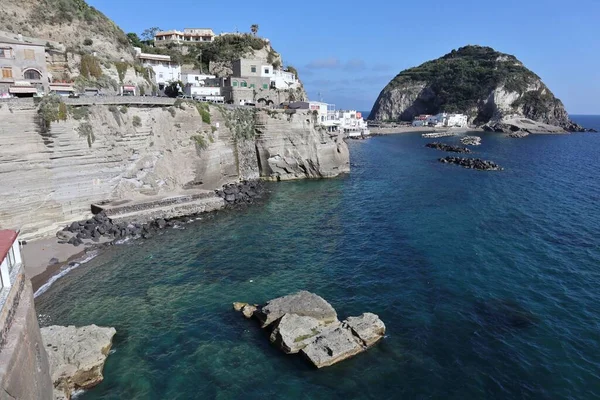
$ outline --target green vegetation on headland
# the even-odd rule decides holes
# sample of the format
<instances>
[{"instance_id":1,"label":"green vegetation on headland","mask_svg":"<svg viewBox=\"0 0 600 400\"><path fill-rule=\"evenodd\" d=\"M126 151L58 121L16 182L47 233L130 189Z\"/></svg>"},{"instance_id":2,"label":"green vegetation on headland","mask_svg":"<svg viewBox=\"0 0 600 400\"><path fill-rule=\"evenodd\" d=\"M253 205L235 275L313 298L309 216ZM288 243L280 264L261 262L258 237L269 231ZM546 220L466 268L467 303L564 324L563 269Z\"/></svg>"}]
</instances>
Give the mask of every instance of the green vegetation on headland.
<instances>
[{"instance_id":1,"label":"green vegetation on headland","mask_svg":"<svg viewBox=\"0 0 600 400\"><path fill-rule=\"evenodd\" d=\"M465 46L442 57L425 63L419 66L405 70L396 76L387 87L391 89L410 83L416 83L425 82L436 95L432 100L432 111L463 112L477 107L480 99L484 98L496 88L503 85L507 91L522 93L533 83L540 78L521 64L514 56L501 53L489 47L473 46ZM531 100L535 101L534 95Z\"/></svg>"}]
</instances>

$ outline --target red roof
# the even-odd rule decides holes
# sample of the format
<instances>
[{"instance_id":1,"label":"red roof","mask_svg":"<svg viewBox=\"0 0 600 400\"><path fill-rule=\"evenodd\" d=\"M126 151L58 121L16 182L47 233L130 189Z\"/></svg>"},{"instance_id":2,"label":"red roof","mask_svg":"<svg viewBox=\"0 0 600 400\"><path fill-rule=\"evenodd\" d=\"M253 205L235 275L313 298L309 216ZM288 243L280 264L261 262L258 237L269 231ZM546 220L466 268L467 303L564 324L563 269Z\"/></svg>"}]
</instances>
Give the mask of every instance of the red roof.
<instances>
[{"instance_id":1,"label":"red roof","mask_svg":"<svg viewBox=\"0 0 600 400\"><path fill-rule=\"evenodd\" d=\"M0 230L0 264L4 260L10 249L17 238L18 234L12 230Z\"/></svg>"}]
</instances>

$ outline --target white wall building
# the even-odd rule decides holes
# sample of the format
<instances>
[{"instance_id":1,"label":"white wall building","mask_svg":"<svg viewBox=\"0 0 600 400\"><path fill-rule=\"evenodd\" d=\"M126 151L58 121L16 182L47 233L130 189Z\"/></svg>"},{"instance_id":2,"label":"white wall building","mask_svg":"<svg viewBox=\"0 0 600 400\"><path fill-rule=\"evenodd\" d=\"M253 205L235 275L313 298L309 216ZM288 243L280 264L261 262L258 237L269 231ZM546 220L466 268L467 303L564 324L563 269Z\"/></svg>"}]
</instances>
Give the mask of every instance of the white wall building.
<instances>
[{"instance_id":1,"label":"white wall building","mask_svg":"<svg viewBox=\"0 0 600 400\"><path fill-rule=\"evenodd\" d=\"M367 124L362 117L361 113L355 110L335 110L335 105L329 105L326 122L322 124L330 130L341 130L351 138L357 138L371 135L367 125Z\"/></svg>"},{"instance_id":2,"label":"white wall building","mask_svg":"<svg viewBox=\"0 0 600 400\"><path fill-rule=\"evenodd\" d=\"M449 114L447 117L446 121L445 126L452 127L467 127L468 125L468 119L467 115L461 114Z\"/></svg>"},{"instance_id":3,"label":"white wall building","mask_svg":"<svg viewBox=\"0 0 600 400\"><path fill-rule=\"evenodd\" d=\"M221 87L216 87L198 86L189 84L185 86L184 91L186 95L194 97L218 96L222 95L221 94Z\"/></svg>"},{"instance_id":4,"label":"white wall building","mask_svg":"<svg viewBox=\"0 0 600 400\"><path fill-rule=\"evenodd\" d=\"M10 230L0 230L0 290L4 288L9 288L12 284L9 276L23 263L17 238L18 236L17 232Z\"/></svg>"},{"instance_id":5,"label":"white wall building","mask_svg":"<svg viewBox=\"0 0 600 400\"><path fill-rule=\"evenodd\" d=\"M193 72L183 72L181 76L181 80L185 85L189 84L201 86L206 86L205 80L217 78L215 75L202 74Z\"/></svg>"},{"instance_id":6,"label":"white wall building","mask_svg":"<svg viewBox=\"0 0 600 400\"><path fill-rule=\"evenodd\" d=\"M137 57L145 68L151 67L155 74L156 81L159 87L159 90L164 90L165 86L171 82L176 81L181 79L181 66L171 61L171 57L167 55L150 54L138 52L139 48L136 48Z\"/></svg>"},{"instance_id":7,"label":"white wall building","mask_svg":"<svg viewBox=\"0 0 600 400\"><path fill-rule=\"evenodd\" d=\"M286 89L295 89L299 87L300 83L297 78L293 73L281 70L274 70L271 76L270 76L272 84L277 89L285 90Z\"/></svg>"}]
</instances>

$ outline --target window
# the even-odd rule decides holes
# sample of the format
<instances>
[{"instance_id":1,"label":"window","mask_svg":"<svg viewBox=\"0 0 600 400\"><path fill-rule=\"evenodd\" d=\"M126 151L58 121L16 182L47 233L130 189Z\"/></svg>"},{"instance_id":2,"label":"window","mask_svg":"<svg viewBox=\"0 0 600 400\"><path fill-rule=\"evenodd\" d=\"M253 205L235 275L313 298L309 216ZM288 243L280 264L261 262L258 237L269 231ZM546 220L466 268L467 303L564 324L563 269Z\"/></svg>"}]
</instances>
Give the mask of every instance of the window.
<instances>
[{"instance_id":1,"label":"window","mask_svg":"<svg viewBox=\"0 0 600 400\"><path fill-rule=\"evenodd\" d=\"M2 68L2 78L8 79L13 78L12 72L12 68Z\"/></svg>"},{"instance_id":2,"label":"window","mask_svg":"<svg viewBox=\"0 0 600 400\"><path fill-rule=\"evenodd\" d=\"M242 81L240 84L240 87L247 87L248 85L246 81Z\"/></svg>"},{"instance_id":3,"label":"window","mask_svg":"<svg viewBox=\"0 0 600 400\"><path fill-rule=\"evenodd\" d=\"M33 69L31 69L24 72L24 79L29 80L40 80L41 78L41 74L37 71Z\"/></svg>"},{"instance_id":4,"label":"window","mask_svg":"<svg viewBox=\"0 0 600 400\"><path fill-rule=\"evenodd\" d=\"M249 88L250 87L251 88L255 88L255 84L250 84Z\"/></svg>"},{"instance_id":5,"label":"window","mask_svg":"<svg viewBox=\"0 0 600 400\"><path fill-rule=\"evenodd\" d=\"M263 84L262 87L264 89L268 89L268 84Z\"/></svg>"},{"instance_id":6,"label":"window","mask_svg":"<svg viewBox=\"0 0 600 400\"><path fill-rule=\"evenodd\" d=\"M25 49L24 52L24 59L27 60L35 60L35 53L33 49Z\"/></svg>"},{"instance_id":7,"label":"window","mask_svg":"<svg viewBox=\"0 0 600 400\"><path fill-rule=\"evenodd\" d=\"M14 252L14 249L11 247L8 253L8 266L9 272L11 272L16 263Z\"/></svg>"},{"instance_id":8,"label":"window","mask_svg":"<svg viewBox=\"0 0 600 400\"><path fill-rule=\"evenodd\" d=\"M270 69L269 68L265 68L264 71L265 74L269 74L270 73Z\"/></svg>"},{"instance_id":9,"label":"window","mask_svg":"<svg viewBox=\"0 0 600 400\"><path fill-rule=\"evenodd\" d=\"M232 84L232 86L237 87L238 86L238 82L237 81L233 81Z\"/></svg>"},{"instance_id":10,"label":"window","mask_svg":"<svg viewBox=\"0 0 600 400\"><path fill-rule=\"evenodd\" d=\"M163 72L159 73L159 78L162 79L163 79L163 73L161 73Z\"/></svg>"},{"instance_id":11,"label":"window","mask_svg":"<svg viewBox=\"0 0 600 400\"><path fill-rule=\"evenodd\" d=\"M0 49L0 58L11 58L11 49Z\"/></svg>"},{"instance_id":12,"label":"window","mask_svg":"<svg viewBox=\"0 0 600 400\"><path fill-rule=\"evenodd\" d=\"M254 65L251 66L251 71L252 73L256 73L257 69L258 68Z\"/></svg>"}]
</instances>

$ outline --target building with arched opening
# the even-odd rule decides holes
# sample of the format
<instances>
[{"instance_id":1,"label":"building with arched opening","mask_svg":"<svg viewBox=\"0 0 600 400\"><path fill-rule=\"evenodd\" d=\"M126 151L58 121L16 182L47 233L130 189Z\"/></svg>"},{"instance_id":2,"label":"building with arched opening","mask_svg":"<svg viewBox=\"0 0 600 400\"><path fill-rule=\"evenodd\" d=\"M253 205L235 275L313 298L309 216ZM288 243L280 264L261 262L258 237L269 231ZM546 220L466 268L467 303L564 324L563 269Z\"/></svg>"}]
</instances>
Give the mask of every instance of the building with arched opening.
<instances>
[{"instance_id":1,"label":"building with arched opening","mask_svg":"<svg viewBox=\"0 0 600 400\"><path fill-rule=\"evenodd\" d=\"M0 97L14 96L17 97L30 97L47 93L49 83L46 62L45 45L38 42L25 38L21 35L15 35L14 37L4 36L0 36Z\"/></svg>"}]
</instances>

